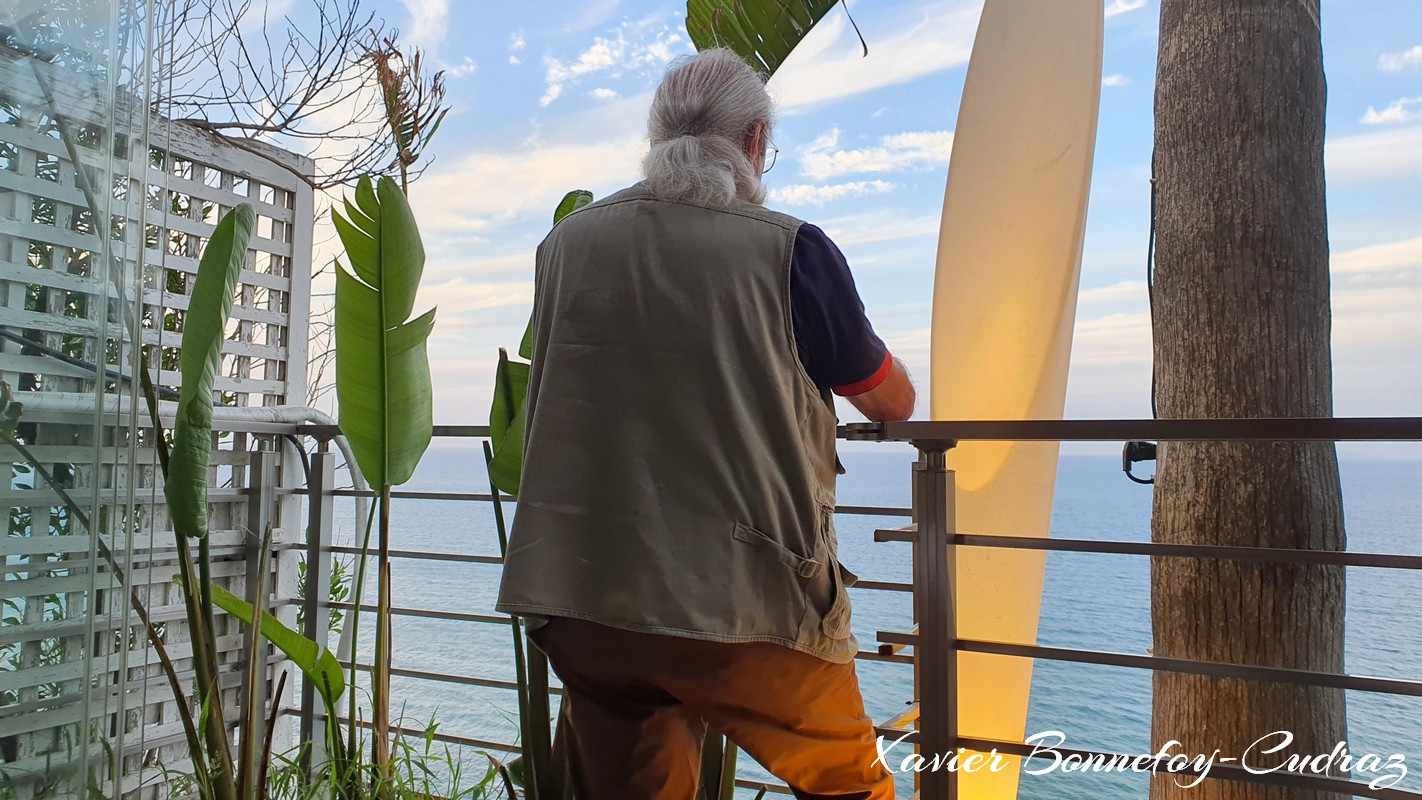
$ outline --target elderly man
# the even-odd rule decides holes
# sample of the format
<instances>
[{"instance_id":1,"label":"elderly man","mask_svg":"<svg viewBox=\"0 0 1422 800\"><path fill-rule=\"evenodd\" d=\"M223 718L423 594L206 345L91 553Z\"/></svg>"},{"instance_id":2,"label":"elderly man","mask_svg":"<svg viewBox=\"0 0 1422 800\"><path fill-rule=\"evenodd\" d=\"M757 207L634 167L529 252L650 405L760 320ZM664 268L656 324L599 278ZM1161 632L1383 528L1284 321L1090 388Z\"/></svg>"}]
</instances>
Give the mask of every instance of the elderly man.
<instances>
[{"instance_id":1,"label":"elderly man","mask_svg":"<svg viewBox=\"0 0 1422 800\"><path fill-rule=\"evenodd\" d=\"M652 101L644 181L564 218L537 250L534 342L523 480L497 608L529 618L533 638L563 681L569 715L574 779L580 800L690 799L697 785L700 747L708 722L792 787L799 798L893 798L893 781L880 763L852 663L858 647L850 628L849 574L837 561L833 514L836 469L834 391L872 420L906 419L916 399L909 377L869 325L844 258L820 229L761 207L773 105L758 74L727 50L711 50L672 65Z\"/></svg>"}]
</instances>

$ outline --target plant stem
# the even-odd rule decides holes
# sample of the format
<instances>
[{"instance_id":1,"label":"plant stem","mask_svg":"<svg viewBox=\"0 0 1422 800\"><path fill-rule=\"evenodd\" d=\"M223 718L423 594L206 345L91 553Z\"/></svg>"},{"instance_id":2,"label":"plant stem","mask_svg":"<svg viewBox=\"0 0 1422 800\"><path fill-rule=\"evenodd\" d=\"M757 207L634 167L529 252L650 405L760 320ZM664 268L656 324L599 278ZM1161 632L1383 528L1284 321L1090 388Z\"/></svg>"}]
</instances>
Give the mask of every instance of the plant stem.
<instances>
[{"instance_id":1,"label":"plant stem","mask_svg":"<svg viewBox=\"0 0 1422 800\"><path fill-rule=\"evenodd\" d=\"M525 745L532 740L530 726L532 722L529 710L530 705L528 671L524 647L524 637L520 618L510 614L510 622L513 638L518 707L521 739ZM506 557L508 541L500 491L494 483L490 469L493 459L493 453L490 441L484 440L483 445L496 526L501 558ZM525 779L525 785L529 800L538 800L537 779ZM533 762L525 756L525 777L533 775Z\"/></svg>"},{"instance_id":2,"label":"plant stem","mask_svg":"<svg viewBox=\"0 0 1422 800\"><path fill-rule=\"evenodd\" d=\"M271 545L272 529L269 522L260 540L255 595L252 599L253 611L249 634L247 661L247 690L239 723L243 732L238 770L238 793L240 800L259 800L263 787L257 781L262 771L262 738L260 728L263 718L261 711L261 685L264 674L263 642L261 635L263 616L266 612L266 583Z\"/></svg>"},{"instance_id":3,"label":"plant stem","mask_svg":"<svg viewBox=\"0 0 1422 800\"><path fill-rule=\"evenodd\" d=\"M390 749L389 745L390 703L391 618L391 580L389 558L389 543L391 486L387 483L382 485L379 501L380 524L378 542L378 586L376 646L372 680L372 710L374 730L373 744L374 760L383 786L390 777Z\"/></svg>"},{"instance_id":4,"label":"plant stem","mask_svg":"<svg viewBox=\"0 0 1422 800\"><path fill-rule=\"evenodd\" d=\"M198 707L207 709L205 730L215 800L237 800L234 771L216 672L216 649L212 630L207 627L192 588L198 579L186 537L176 536L176 545L184 581L185 605L193 639L194 668L197 676Z\"/></svg>"},{"instance_id":5,"label":"plant stem","mask_svg":"<svg viewBox=\"0 0 1422 800\"><path fill-rule=\"evenodd\" d=\"M214 640L214 646L216 637L215 614L212 598L211 550L209 536L202 536L198 541L199 597L203 621ZM215 666L215 649L213 650Z\"/></svg>"},{"instance_id":6,"label":"plant stem","mask_svg":"<svg viewBox=\"0 0 1422 800\"><path fill-rule=\"evenodd\" d=\"M352 610L348 623L351 627L351 641L348 684L349 688L346 744L343 749L344 754L353 761L357 760L362 748L358 740L357 709L358 646L362 605L366 580L370 542L378 509L372 506L368 515L355 575Z\"/></svg>"}]
</instances>

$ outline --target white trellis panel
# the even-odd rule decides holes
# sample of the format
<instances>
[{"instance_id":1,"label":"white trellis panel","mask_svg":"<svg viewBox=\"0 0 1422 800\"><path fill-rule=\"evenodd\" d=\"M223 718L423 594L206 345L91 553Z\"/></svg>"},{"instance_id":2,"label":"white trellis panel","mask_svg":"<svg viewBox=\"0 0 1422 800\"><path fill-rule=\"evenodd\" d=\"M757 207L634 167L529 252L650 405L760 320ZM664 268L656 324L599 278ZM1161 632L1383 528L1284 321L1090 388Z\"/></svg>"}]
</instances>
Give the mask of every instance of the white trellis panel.
<instances>
[{"instance_id":1,"label":"white trellis panel","mask_svg":"<svg viewBox=\"0 0 1422 800\"><path fill-rule=\"evenodd\" d=\"M184 679L191 682L191 646L175 575L177 546L167 518L146 407L134 386L140 349L160 389L176 389L182 324L202 249L221 215L242 201L254 205L258 223L229 322L215 400L227 405L258 406L305 402L313 211L310 161L259 143L234 143L187 125L147 116L140 105L112 100L77 76L0 48L0 376L25 406L18 431L34 460L53 474L92 519L87 530L14 448L0 444L13 475L0 486L10 508L8 534L0 538L0 593L7 624L0 626L0 798L85 796L92 787L111 797L165 797L164 770L182 773L188 758L175 700L118 577L98 548L111 550L134 593L145 603ZM213 579L240 596L249 595L257 518L270 515L277 547L268 579L280 616L294 622L293 595L302 522L292 501L254 505L247 471L254 450L275 447L271 437L229 431L216 436L211 498ZM217 621L225 703L234 720L244 642L239 626L225 617ZM299 484L300 462L278 458L277 484ZM86 175L101 208L96 221L82 187Z\"/></svg>"}]
</instances>

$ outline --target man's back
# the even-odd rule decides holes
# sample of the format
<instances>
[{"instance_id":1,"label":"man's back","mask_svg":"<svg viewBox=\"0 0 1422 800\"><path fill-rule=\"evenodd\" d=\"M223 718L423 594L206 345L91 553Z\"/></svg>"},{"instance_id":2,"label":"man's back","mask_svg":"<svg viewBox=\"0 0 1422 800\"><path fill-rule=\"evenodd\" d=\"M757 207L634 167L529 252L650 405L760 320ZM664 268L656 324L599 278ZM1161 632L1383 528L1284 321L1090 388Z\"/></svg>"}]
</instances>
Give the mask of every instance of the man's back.
<instances>
[{"instance_id":1,"label":"man's back","mask_svg":"<svg viewBox=\"0 0 1422 800\"><path fill-rule=\"evenodd\" d=\"M848 631L848 604L837 563L832 522L834 466L832 409L798 363L788 308L789 265L798 220L747 204L724 210L659 200L639 185L565 218L539 249L533 363L524 474L500 607L515 612L575 616L618 627L724 641L771 641L837 660L850 659L857 647Z\"/></svg>"},{"instance_id":2,"label":"man's back","mask_svg":"<svg viewBox=\"0 0 1422 800\"><path fill-rule=\"evenodd\" d=\"M891 799L894 780L876 759L875 739L855 675L846 572L838 565L833 524L834 430L831 389L873 418L906 417L914 402L909 378L871 329L842 255L819 229L761 208L773 108L762 77L730 50L712 49L671 66L649 108L645 182L566 217L539 247L527 435L520 495L497 608L529 619L528 633L564 682L561 707L574 792L585 800L693 800L707 725L716 727L802 798Z\"/></svg>"}]
</instances>

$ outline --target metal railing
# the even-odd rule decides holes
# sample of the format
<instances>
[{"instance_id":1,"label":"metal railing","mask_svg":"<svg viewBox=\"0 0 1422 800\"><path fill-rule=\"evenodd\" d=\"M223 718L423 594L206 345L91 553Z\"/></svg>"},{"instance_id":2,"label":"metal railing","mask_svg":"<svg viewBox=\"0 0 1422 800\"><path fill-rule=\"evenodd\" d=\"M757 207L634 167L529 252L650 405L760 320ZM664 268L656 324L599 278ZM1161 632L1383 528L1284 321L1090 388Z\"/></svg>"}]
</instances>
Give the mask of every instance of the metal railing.
<instances>
[{"instance_id":1,"label":"metal railing","mask_svg":"<svg viewBox=\"0 0 1422 800\"><path fill-rule=\"evenodd\" d=\"M1131 420L916 422L847 425L840 429L841 438L856 441L907 442L920 452L913 470L915 507L840 506L837 514L910 517L909 527L876 530L875 540L911 543L913 583L860 580L855 589L913 594L914 630L879 632L879 648L858 653L861 660L913 665L914 701L905 711L877 726L879 733L929 754L953 754L960 748L1042 758L1026 743L981 739L958 730L957 653L962 652L1422 697L1422 680L1383 678L1093 650L965 639L958 636L953 601L954 556L961 547L1422 570L1422 556L1269 548L1041 538L958 532L955 525L955 477L947 467L947 453L961 441L1123 442L1127 440L1245 442L1289 441L1422 442L1422 418L1337 418L1329 419ZM335 488L337 457L326 445L339 431L332 426L303 425L289 433L311 437L318 443L308 465L309 516L307 586L327 586L332 555L359 552L332 544L333 502L336 497L374 497L374 492ZM1422 793L1398 788L1377 788L1341 777L1277 772L1256 775L1236 765L1214 764L1209 777L1388 800L1422 798ZM422 617L478 624L510 625L508 616L400 607L391 612L398 617ZM930 769L919 774L919 798L957 800L957 772ZM396 668L394 676L513 691L512 681ZM350 603L331 603L310 591L304 601L306 635L323 640L327 608L355 610ZM322 722L313 692L305 690L300 715L301 740L319 742ZM491 503L496 499L489 493L395 491L393 498ZM500 564L499 556L395 550L391 557ZM518 753L519 745L438 731L433 738L453 744ZM483 426L436 426L436 437L486 437L489 431ZM1057 747L1057 754L1111 759L1133 757L1126 754ZM739 779L738 786L789 794L786 786Z\"/></svg>"},{"instance_id":2,"label":"metal railing","mask_svg":"<svg viewBox=\"0 0 1422 800\"><path fill-rule=\"evenodd\" d=\"M333 544L334 499L339 498L374 498L378 493L368 489L335 488L340 455L330 450L329 441L341 433L335 425L302 425L282 432L270 427L260 432L310 437L316 441L316 450L307 457L308 487L295 493L308 496L307 587L328 585L334 555L358 556L361 548ZM329 610L355 611L354 603L332 602L309 590L303 601L304 635L326 644L325 612ZM393 617L438 619L456 622L510 626L511 617L499 613L475 614L435 609L394 606L391 611ZM515 691L519 688L513 681L392 667L391 675L443 683ZM315 692L304 686L301 707L286 710L299 716L299 741L321 744L325 720ZM455 745L513 753L522 752L520 744L439 731L433 732L402 728L404 732ZM394 548L389 551L390 558L501 565L503 559L496 554L471 554ZM443 492L395 490L390 493L393 500L429 500L493 504L495 496L488 492ZM836 514L860 516L912 518L913 510L907 507L842 505L836 508ZM435 426L435 438L479 439L489 437L488 426ZM910 594L915 590L911 583L860 579L855 589ZM912 665L913 656L871 649L859 651L858 660ZM792 793L786 785L738 778L738 787L786 795ZM376 605L362 602L360 612L375 612ZM499 495L501 502L516 502L515 496ZM357 670L369 672L371 665L358 663Z\"/></svg>"},{"instance_id":3,"label":"metal railing","mask_svg":"<svg viewBox=\"0 0 1422 800\"><path fill-rule=\"evenodd\" d=\"M1422 441L1422 418L1284 419L900 422L848 425L842 434L850 440L908 442L917 448L921 457L915 468L915 524L907 528L876 532L877 541L907 541L913 544L915 631L881 632L878 638L892 649L913 645L919 710L916 730L881 729L929 754L953 754L960 748L1036 758L1048 757L1025 743L990 740L963 735L957 723L957 653L966 652L1422 697L1422 680L1372 678L1354 675L1104 651L996 642L959 638L954 610L952 581L957 547L969 547L1367 567L1422 570L1422 557L1406 555L1071 539L1065 540L959 533L955 525L955 478L946 465L946 452L962 441L1126 441L1131 440L1231 442L1318 441L1396 442ZM1308 775L1283 771L1260 774L1232 764L1215 764L1210 777L1369 798L1422 798L1422 793L1396 788L1372 788L1365 783L1326 775ZM931 770L920 774L920 796L926 800L957 800L958 773ZM1128 754L1057 747L1056 754L1111 760L1134 758ZM1184 769L1182 773L1199 775L1199 769Z\"/></svg>"}]
</instances>

